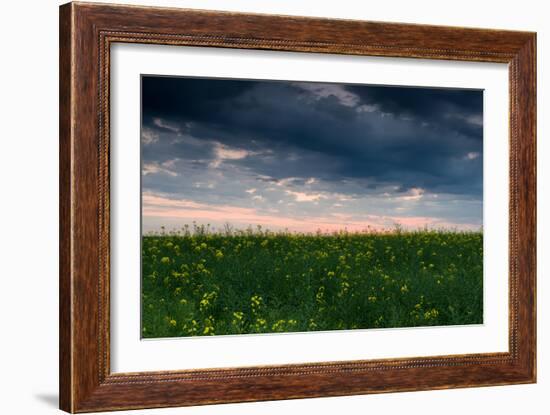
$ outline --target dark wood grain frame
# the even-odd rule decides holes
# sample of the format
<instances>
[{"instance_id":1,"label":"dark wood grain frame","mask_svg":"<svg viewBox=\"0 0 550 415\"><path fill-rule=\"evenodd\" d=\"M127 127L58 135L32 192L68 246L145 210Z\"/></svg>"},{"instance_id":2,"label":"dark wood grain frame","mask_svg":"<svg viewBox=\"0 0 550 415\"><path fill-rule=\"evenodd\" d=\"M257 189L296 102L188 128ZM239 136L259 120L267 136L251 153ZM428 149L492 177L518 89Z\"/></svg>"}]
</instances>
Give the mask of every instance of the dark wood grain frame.
<instances>
[{"instance_id":1,"label":"dark wood grain frame","mask_svg":"<svg viewBox=\"0 0 550 415\"><path fill-rule=\"evenodd\" d=\"M82 412L327 396L528 383L536 381L536 232L536 33L280 16L80 3L70 3L60 7L60 408L69 412ZM311 363L274 366L135 373L110 373L109 315L109 91L110 45L115 42L233 48L507 63L509 67L510 142L509 321L509 352L396 359Z\"/></svg>"}]
</instances>

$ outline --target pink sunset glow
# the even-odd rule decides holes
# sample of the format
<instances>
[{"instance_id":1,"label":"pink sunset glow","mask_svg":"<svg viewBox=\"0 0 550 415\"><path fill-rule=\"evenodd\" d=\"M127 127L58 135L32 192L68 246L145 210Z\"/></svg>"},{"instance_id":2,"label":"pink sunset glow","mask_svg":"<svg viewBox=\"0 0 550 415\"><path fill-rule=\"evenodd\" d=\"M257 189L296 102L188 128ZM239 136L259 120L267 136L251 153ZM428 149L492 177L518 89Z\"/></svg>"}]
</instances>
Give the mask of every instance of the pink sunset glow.
<instances>
[{"instance_id":1,"label":"pink sunset glow","mask_svg":"<svg viewBox=\"0 0 550 415\"><path fill-rule=\"evenodd\" d=\"M416 229L424 227L474 229L474 226L466 226L443 221L436 218L418 216L404 217L365 214L357 215L338 213L331 213L320 216L294 217L262 212L255 208L242 207L227 205L213 205L195 202L188 200L175 200L152 194L146 192L143 196L143 207L142 213L144 218L158 218L162 224L162 219L171 219L171 223L177 222L183 224L194 222L220 227L227 223L240 228L259 225L265 228L275 230L287 229L292 232L299 232L312 233L317 231L330 232L344 230L351 232L380 231L393 228L396 224L408 229Z\"/></svg>"}]
</instances>

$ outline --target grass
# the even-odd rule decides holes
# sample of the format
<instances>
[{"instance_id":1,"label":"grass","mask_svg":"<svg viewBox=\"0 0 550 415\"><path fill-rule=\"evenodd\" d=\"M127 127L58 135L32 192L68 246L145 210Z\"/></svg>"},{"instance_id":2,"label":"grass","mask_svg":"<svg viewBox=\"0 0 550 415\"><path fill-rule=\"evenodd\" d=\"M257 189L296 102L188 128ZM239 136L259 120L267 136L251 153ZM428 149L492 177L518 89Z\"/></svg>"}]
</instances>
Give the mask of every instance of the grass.
<instances>
[{"instance_id":1,"label":"grass","mask_svg":"<svg viewBox=\"0 0 550 415\"><path fill-rule=\"evenodd\" d=\"M197 227L194 232L164 233L144 236L142 240L142 334L144 338L331 330L477 324L482 323L483 307L483 236L481 232L421 231L407 232L399 230L382 233L297 234L256 231L213 233Z\"/></svg>"}]
</instances>

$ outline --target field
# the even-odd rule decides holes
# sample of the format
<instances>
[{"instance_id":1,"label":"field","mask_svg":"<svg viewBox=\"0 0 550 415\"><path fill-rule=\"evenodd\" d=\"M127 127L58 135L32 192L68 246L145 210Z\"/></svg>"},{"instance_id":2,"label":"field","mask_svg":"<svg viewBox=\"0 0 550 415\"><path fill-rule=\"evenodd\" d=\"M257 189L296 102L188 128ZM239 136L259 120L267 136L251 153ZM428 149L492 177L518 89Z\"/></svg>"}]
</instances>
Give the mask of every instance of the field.
<instances>
[{"instance_id":1,"label":"field","mask_svg":"<svg viewBox=\"0 0 550 415\"><path fill-rule=\"evenodd\" d=\"M383 233L296 234L253 231L215 233L199 228L191 232L187 229L177 233L164 233L144 236L142 240L142 334L144 338L284 332L474 324L482 323L483 307L483 236L481 232L421 231L408 232L399 230Z\"/></svg>"}]
</instances>

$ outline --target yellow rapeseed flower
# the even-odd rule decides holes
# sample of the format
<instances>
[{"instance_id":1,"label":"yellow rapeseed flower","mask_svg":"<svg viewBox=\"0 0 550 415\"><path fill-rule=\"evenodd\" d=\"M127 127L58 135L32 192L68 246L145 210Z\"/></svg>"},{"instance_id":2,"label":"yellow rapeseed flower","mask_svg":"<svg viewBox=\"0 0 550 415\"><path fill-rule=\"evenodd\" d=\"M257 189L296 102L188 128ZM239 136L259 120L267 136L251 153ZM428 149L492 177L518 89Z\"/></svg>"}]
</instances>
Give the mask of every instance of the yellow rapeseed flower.
<instances>
[{"instance_id":1,"label":"yellow rapeseed flower","mask_svg":"<svg viewBox=\"0 0 550 415\"><path fill-rule=\"evenodd\" d=\"M262 301L262 297L257 295L255 295L251 297L251 305L253 309L258 307L261 305Z\"/></svg>"},{"instance_id":2,"label":"yellow rapeseed flower","mask_svg":"<svg viewBox=\"0 0 550 415\"><path fill-rule=\"evenodd\" d=\"M434 308L432 308L432 309L425 312L424 314L424 318L427 320L431 320L437 318L439 314L438 310Z\"/></svg>"}]
</instances>

